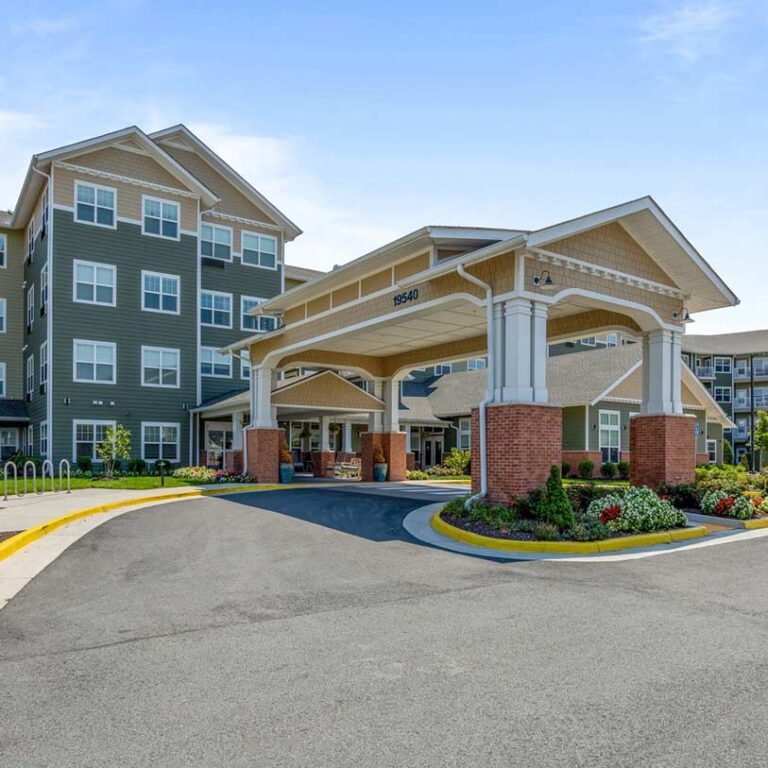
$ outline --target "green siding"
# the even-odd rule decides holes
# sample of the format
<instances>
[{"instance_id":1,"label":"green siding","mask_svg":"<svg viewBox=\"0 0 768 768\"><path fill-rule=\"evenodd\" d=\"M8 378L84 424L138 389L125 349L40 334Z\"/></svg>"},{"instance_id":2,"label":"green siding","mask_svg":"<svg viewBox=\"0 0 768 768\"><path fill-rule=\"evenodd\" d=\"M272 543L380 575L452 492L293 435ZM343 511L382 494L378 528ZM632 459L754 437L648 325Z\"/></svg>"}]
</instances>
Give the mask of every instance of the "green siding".
<instances>
[{"instance_id":1,"label":"green siding","mask_svg":"<svg viewBox=\"0 0 768 768\"><path fill-rule=\"evenodd\" d=\"M23 279L23 264L25 244L23 232L0 228L0 233L7 236L6 268L0 268L0 298L7 299L6 333L0 333L0 362L6 363L6 397L13 399L23 399L23 367L21 353L24 335L24 296L22 288Z\"/></svg>"},{"instance_id":2,"label":"green siding","mask_svg":"<svg viewBox=\"0 0 768 768\"><path fill-rule=\"evenodd\" d=\"M585 406L574 406L563 408L563 450L570 451L581 451L585 450L584 444L585 440Z\"/></svg>"}]
</instances>

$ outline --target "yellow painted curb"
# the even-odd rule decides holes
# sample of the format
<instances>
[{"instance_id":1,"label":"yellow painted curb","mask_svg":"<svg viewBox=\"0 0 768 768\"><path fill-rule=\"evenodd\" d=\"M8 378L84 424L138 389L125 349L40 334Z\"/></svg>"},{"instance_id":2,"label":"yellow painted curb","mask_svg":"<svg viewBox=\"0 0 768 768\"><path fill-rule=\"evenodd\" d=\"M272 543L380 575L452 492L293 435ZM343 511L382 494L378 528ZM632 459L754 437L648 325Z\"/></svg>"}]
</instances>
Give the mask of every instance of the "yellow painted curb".
<instances>
[{"instance_id":1,"label":"yellow painted curb","mask_svg":"<svg viewBox=\"0 0 768 768\"><path fill-rule=\"evenodd\" d=\"M0 562L26 546L59 528L76 520L114 510L156 501L169 501L181 499L223 495L229 493L239 493L308 487L312 484L251 484L233 488L194 489L165 494L153 494L148 496L129 498L106 504L77 510L28 529L0 543Z\"/></svg>"},{"instance_id":2,"label":"yellow painted curb","mask_svg":"<svg viewBox=\"0 0 768 768\"><path fill-rule=\"evenodd\" d=\"M506 551L531 552L557 554L591 554L664 544L707 536L707 529L703 526L699 526L676 530L641 534L593 542L548 541L521 541L506 539L499 539L478 534L455 527L442 519L438 510L432 518L431 525L439 533L461 542L483 547Z\"/></svg>"},{"instance_id":3,"label":"yellow painted curb","mask_svg":"<svg viewBox=\"0 0 768 768\"><path fill-rule=\"evenodd\" d=\"M768 528L768 518L761 518L759 519L755 519L742 521L743 523L743 527L747 529L753 529Z\"/></svg>"}]
</instances>

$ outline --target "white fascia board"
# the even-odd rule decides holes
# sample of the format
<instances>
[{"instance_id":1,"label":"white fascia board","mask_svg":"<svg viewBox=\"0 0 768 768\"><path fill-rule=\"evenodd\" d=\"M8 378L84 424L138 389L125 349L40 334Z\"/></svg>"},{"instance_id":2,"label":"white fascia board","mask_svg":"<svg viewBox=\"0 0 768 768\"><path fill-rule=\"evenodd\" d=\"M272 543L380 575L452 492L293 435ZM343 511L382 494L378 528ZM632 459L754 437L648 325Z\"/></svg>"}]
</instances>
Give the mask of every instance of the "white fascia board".
<instances>
[{"instance_id":1,"label":"white fascia board","mask_svg":"<svg viewBox=\"0 0 768 768\"><path fill-rule=\"evenodd\" d=\"M589 403L589 406L595 406L600 401L609 396L609 393L617 387L642 366L643 362L641 359L633 365L623 374L611 384Z\"/></svg>"}]
</instances>

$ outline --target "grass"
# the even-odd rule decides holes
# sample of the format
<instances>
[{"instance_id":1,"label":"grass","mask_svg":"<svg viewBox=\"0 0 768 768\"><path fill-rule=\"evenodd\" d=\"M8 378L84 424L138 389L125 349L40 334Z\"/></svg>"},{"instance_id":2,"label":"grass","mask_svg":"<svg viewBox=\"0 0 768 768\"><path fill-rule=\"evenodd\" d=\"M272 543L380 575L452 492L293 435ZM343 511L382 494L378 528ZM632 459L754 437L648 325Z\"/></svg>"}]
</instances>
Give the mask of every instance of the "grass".
<instances>
[{"instance_id":1,"label":"grass","mask_svg":"<svg viewBox=\"0 0 768 768\"><path fill-rule=\"evenodd\" d=\"M579 478L569 477L562 480L562 481L565 486L572 485L579 485L588 484L595 485L599 487L629 487L629 481L627 480L596 478L585 479Z\"/></svg>"},{"instance_id":2,"label":"grass","mask_svg":"<svg viewBox=\"0 0 768 768\"><path fill-rule=\"evenodd\" d=\"M160 476L141 476L116 478L110 480L94 478L71 478L71 490L77 490L91 488L127 490L149 490L161 488ZM178 479L171 477L165 477L165 488L194 486L199 484L192 481ZM14 492L13 481L9 478L7 491L9 496ZM37 478L36 490L42 490L42 480ZM24 487L23 480L20 476L18 487L21 492ZM28 491L32 493L32 481L30 477L27 484ZM50 480L46 479L45 490L50 492ZM58 490L58 478L54 484L54 488ZM66 481L64 486L66 490Z\"/></svg>"}]
</instances>

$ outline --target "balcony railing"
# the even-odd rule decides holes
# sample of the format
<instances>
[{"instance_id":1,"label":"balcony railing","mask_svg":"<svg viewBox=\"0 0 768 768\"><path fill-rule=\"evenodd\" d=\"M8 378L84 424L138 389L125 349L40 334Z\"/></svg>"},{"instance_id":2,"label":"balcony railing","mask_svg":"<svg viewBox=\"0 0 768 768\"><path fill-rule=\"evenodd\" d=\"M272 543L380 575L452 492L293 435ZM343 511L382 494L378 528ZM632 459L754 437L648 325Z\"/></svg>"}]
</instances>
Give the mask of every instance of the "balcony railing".
<instances>
[{"instance_id":1,"label":"balcony railing","mask_svg":"<svg viewBox=\"0 0 768 768\"><path fill-rule=\"evenodd\" d=\"M714 378L714 370L712 366L696 366L696 373L697 377L702 378Z\"/></svg>"},{"instance_id":2,"label":"balcony railing","mask_svg":"<svg viewBox=\"0 0 768 768\"><path fill-rule=\"evenodd\" d=\"M749 369L734 369L734 379L739 380L746 380L750 379L750 373Z\"/></svg>"},{"instance_id":3,"label":"balcony railing","mask_svg":"<svg viewBox=\"0 0 768 768\"><path fill-rule=\"evenodd\" d=\"M733 400L733 405L734 409L745 410L749 410L751 407L750 398L738 398Z\"/></svg>"},{"instance_id":4,"label":"balcony railing","mask_svg":"<svg viewBox=\"0 0 768 768\"><path fill-rule=\"evenodd\" d=\"M754 366L754 372L755 378L759 378L768 377L768 365L762 365L756 363Z\"/></svg>"}]
</instances>

